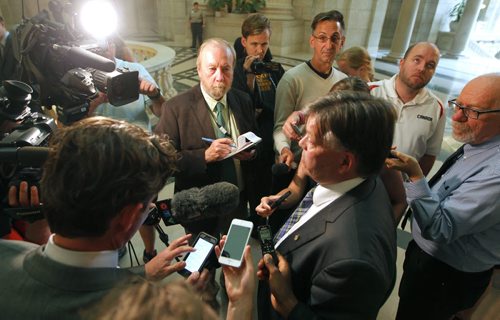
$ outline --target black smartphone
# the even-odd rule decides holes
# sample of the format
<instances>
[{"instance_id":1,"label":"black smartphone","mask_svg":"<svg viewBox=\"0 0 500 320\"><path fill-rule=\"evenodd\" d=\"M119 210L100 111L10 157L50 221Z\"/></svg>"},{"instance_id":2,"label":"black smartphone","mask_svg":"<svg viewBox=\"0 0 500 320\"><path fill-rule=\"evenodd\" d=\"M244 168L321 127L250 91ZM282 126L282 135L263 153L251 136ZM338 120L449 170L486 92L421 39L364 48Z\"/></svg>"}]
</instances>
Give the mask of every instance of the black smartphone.
<instances>
[{"instance_id":1,"label":"black smartphone","mask_svg":"<svg viewBox=\"0 0 500 320\"><path fill-rule=\"evenodd\" d=\"M293 124L291 124L292 128L296 134L300 137L302 137L302 132L300 128L295 124L291 123Z\"/></svg>"},{"instance_id":2,"label":"black smartphone","mask_svg":"<svg viewBox=\"0 0 500 320\"><path fill-rule=\"evenodd\" d=\"M258 232L261 244L262 255L264 256L266 254L271 254L272 257L275 264L276 265L278 265L278 260L276 252L274 248L272 231L269 225L260 225L262 226L258 226Z\"/></svg>"},{"instance_id":3,"label":"black smartphone","mask_svg":"<svg viewBox=\"0 0 500 320\"><path fill-rule=\"evenodd\" d=\"M217 239L207 233L201 232L196 239L193 246L197 251L187 253L183 259L186 263L185 269L178 271L178 273L186 277L188 277L191 273L196 271L201 272L208 258L212 252L214 248L217 243Z\"/></svg>"},{"instance_id":4,"label":"black smartphone","mask_svg":"<svg viewBox=\"0 0 500 320\"><path fill-rule=\"evenodd\" d=\"M279 207L284 200L291 195L291 191L288 191L282 195L276 200L270 203L270 205L271 209L275 209L275 208Z\"/></svg>"}]
</instances>

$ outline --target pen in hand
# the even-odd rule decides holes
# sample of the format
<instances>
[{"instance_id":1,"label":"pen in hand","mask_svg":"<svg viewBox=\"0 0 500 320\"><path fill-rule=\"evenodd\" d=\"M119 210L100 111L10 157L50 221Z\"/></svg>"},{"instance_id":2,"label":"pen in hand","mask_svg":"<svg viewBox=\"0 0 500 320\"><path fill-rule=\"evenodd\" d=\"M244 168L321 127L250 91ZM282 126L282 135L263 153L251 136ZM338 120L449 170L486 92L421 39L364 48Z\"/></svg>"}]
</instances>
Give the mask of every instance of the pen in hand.
<instances>
[{"instance_id":1,"label":"pen in hand","mask_svg":"<svg viewBox=\"0 0 500 320\"><path fill-rule=\"evenodd\" d=\"M202 141L209 143L211 143L215 141L215 139L204 137L200 138L202 139ZM232 143L229 145L233 148L236 148L237 147L236 144Z\"/></svg>"}]
</instances>

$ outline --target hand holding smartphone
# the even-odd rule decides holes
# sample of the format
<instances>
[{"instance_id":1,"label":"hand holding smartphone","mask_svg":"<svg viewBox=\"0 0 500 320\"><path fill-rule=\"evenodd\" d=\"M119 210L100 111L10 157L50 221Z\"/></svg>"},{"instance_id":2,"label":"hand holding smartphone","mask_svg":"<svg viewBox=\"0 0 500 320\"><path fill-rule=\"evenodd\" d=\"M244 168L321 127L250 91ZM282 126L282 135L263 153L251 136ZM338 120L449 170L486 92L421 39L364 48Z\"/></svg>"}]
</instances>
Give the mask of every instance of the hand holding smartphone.
<instances>
[{"instance_id":1,"label":"hand holding smartphone","mask_svg":"<svg viewBox=\"0 0 500 320\"><path fill-rule=\"evenodd\" d=\"M243 253L245 248L248 243L253 227L253 223L249 221L237 219L233 219L227 235L225 243L218 261L222 264L238 268L240 267L243 259Z\"/></svg>"},{"instance_id":2,"label":"hand holding smartphone","mask_svg":"<svg viewBox=\"0 0 500 320\"><path fill-rule=\"evenodd\" d=\"M212 252L214 248L217 243L217 239L207 233L201 232L196 239L193 246L197 251L190 252L185 255L184 260L186 264L185 268L177 272L187 278L191 273L196 271L201 272L206 261Z\"/></svg>"},{"instance_id":3,"label":"hand holding smartphone","mask_svg":"<svg viewBox=\"0 0 500 320\"><path fill-rule=\"evenodd\" d=\"M266 224L267 225L262 225L258 227L259 239L260 237L262 256L266 254L270 254L272 257L275 265L277 266L278 264L278 258L274 247L272 231L270 226Z\"/></svg>"}]
</instances>

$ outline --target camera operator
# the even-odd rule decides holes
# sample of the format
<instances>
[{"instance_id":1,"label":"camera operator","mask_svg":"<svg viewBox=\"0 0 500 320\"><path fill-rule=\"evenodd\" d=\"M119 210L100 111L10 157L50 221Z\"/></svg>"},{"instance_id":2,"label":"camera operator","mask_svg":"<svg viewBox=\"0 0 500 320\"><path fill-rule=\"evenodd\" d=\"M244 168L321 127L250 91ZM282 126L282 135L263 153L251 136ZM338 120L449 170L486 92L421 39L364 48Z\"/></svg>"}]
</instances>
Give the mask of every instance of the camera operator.
<instances>
[{"instance_id":1,"label":"camera operator","mask_svg":"<svg viewBox=\"0 0 500 320\"><path fill-rule=\"evenodd\" d=\"M107 49L104 54L105 57L115 61L116 68L126 68L130 70L135 70L139 72L140 82L139 93L140 91L139 99L124 106L116 107L108 103L106 95L100 92L98 97L91 102L90 106L89 115L100 115L126 121L137 125L150 132L152 131L153 121L154 116L160 117L161 111L161 106L165 100L161 94L160 90L152 77L142 65L136 62L132 62L121 60L116 57L117 49L115 41L110 40L107 45ZM143 260L145 263L152 259L156 254L155 245L155 232L153 226L145 225L139 229L145 248L143 255ZM150 111L155 115L153 116Z\"/></svg>"},{"instance_id":2,"label":"camera operator","mask_svg":"<svg viewBox=\"0 0 500 320\"><path fill-rule=\"evenodd\" d=\"M261 197L271 192L271 186L272 180L271 167L275 161L275 155L273 147L273 136L275 97L276 87L285 71L281 64L271 61L272 57L268 54L271 31L270 20L264 15L257 13L255 14L250 14L244 21L241 28L242 32L241 43L246 52L246 56L237 60L235 67L232 87L239 89L248 93L252 99L263 144L262 151L258 159L257 182L259 186L259 194L250 197L251 218L254 222L258 222L258 217L253 210L260 202Z\"/></svg>"},{"instance_id":3,"label":"camera operator","mask_svg":"<svg viewBox=\"0 0 500 320\"><path fill-rule=\"evenodd\" d=\"M183 236L171 242L170 246L144 266L133 268L118 268L118 250L132 237L147 217L153 199L173 172L177 158L176 151L166 139L149 134L137 126L121 121L100 117L91 117L60 129L52 136L48 160L44 163L41 187L45 215L53 233L45 246L36 246L27 242L0 240L0 254L3 260L0 266L0 307L3 317L11 319L72 319L79 318L79 310L97 301L120 281L125 281L138 274L153 280L159 280L185 267L185 262L174 262L174 257L193 250L188 244L189 235ZM187 281L198 286L205 281L208 274L205 270L201 275L195 271ZM29 296L29 304L25 303Z\"/></svg>"},{"instance_id":4,"label":"camera operator","mask_svg":"<svg viewBox=\"0 0 500 320\"><path fill-rule=\"evenodd\" d=\"M155 116L159 117L161 113L161 105L165 101L158 86L151 75L148 72L140 63L121 60L116 57L116 44L112 41L108 41L106 50L103 55L107 58L114 61L117 69L127 69L131 71L138 71L140 80L139 87L139 99L128 104L116 107L108 103L106 95L100 91L99 97L93 100L90 106L89 115L97 115L110 117L116 119L123 120L137 125L150 132L152 131L152 120Z\"/></svg>"}]
</instances>

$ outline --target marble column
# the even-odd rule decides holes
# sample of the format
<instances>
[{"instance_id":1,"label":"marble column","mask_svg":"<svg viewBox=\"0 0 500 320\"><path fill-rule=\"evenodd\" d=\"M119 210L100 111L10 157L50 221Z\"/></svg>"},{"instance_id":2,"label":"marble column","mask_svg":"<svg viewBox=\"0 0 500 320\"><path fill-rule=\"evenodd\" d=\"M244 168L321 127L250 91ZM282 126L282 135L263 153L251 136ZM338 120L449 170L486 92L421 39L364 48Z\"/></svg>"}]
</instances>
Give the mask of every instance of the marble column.
<instances>
[{"instance_id":1,"label":"marble column","mask_svg":"<svg viewBox=\"0 0 500 320\"><path fill-rule=\"evenodd\" d=\"M467 0L464 10L464 12L461 18L457 29L455 33L453 43L451 49L446 53L446 57L451 58L458 58L463 50L464 50L469 40L470 34L474 30L481 6L483 0Z\"/></svg>"},{"instance_id":2,"label":"marble column","mask_svg":"<svg viewBox=\"0 0 500 320\"><path fill-rule=\"evenodd\" d=\"M390 53L384 57L385 60L396 61L403 57L404 53L408 47L410 42L420 2L420 0L406 0L402 1L402 5L400 11L397 24L394 35L393 41L392 41Z\"/></svg>"},{"instance_id":3,"label":"marble column","mask_svg":"<svg viewBox=\"0 0 500 320\"><path fill-rule=\"evenodd\" d=\"M277 19L280 20L294 20L293 13L292 0L267 0L265 8L258 11L263 14L267 17L272 21Z\"/></svg>"}]
</instances>

